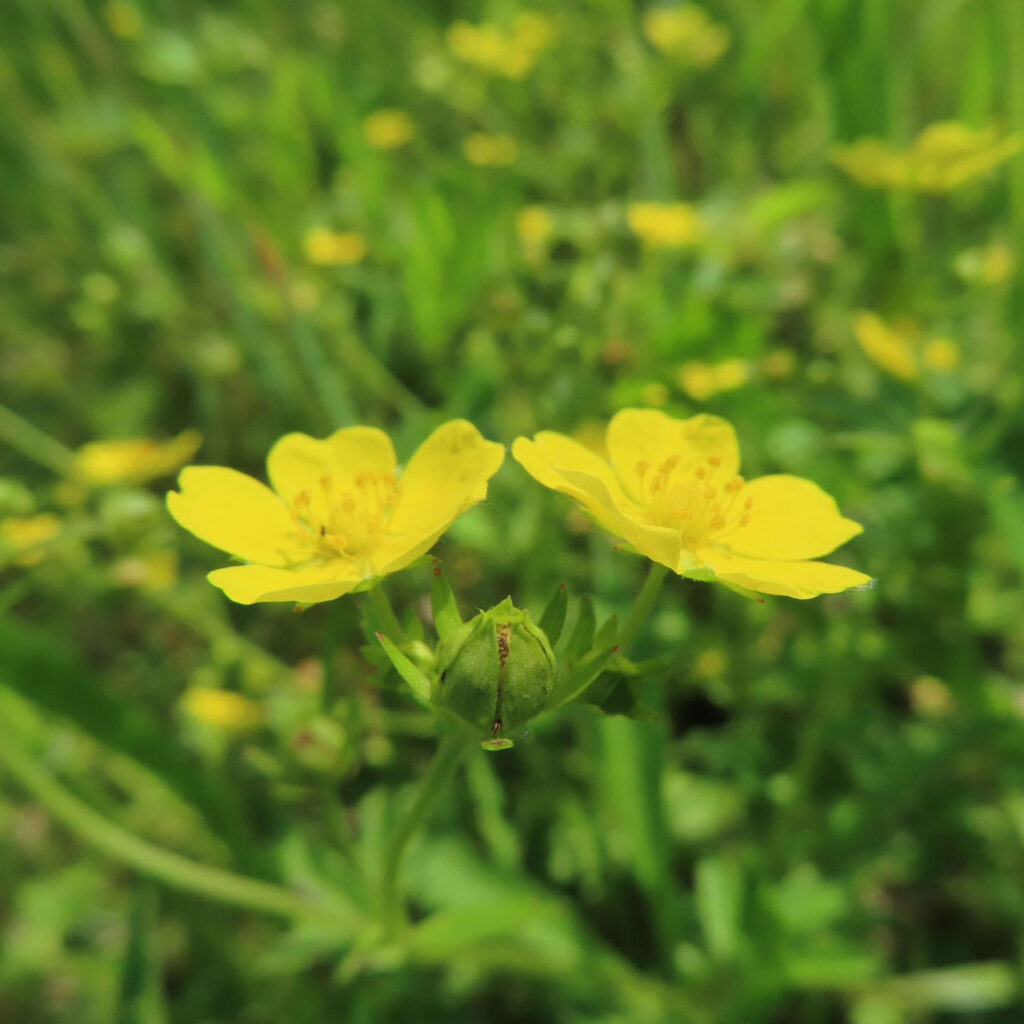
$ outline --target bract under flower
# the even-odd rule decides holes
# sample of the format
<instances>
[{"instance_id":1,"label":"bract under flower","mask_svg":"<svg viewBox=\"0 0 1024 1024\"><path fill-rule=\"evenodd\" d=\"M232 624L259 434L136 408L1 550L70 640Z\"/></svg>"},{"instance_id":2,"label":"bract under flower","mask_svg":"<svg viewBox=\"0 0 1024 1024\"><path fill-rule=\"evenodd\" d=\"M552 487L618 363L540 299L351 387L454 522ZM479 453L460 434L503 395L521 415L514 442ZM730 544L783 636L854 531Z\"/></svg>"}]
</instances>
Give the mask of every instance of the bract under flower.
<instances>
[{"instance_id":1,"label":"bract under flower","mask_svg":"<svg viewBox=\"0 0 1024 1024\"><path fill-rule=\"evenodd\" d=\"M456 419L440 427L423 442L399 476L391 440L380 430L361 426L342 428L323 441L300 433L287 434L274 445L266 460L272 489L233 468L190 466L179 475L179 492L168 493L168 508L178 523L203 540L249 563L210 572L208 579L235 602L288 601L312 603L334 599L379 576L403 569L429 550L454 520L486 496L487 482L504 461L504 447L484 439L470 422Z\"/></svg>"},{"instance_id":2,"label":"bract under flower","mask_svg":"<svg viewBox=\"0 0 1024 1024\"><path fill-rule=\"evenodd\" d=\"M770 475L747 483L739 474L739 450L733 427L721 418L703 414L681 421L656 410L626 409L614 416L607 430L608 462L566 436L549 432L515 440L512 455L542 484L573 497L598 523L648 557L682 575L733 584L754 591L804 599L869 583L870 577L849 568L816 561L862 531L860 525L841 516L834 500L812 482L790 475Z\"/></svg>"}]
</instances>

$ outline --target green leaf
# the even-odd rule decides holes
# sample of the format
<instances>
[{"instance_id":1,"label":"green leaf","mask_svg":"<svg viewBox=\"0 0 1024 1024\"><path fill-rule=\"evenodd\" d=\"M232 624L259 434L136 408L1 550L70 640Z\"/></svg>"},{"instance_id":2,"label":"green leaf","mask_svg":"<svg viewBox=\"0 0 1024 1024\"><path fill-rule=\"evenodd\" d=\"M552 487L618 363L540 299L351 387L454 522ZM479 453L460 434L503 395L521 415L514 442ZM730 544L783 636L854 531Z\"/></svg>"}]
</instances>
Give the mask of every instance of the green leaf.
<instances>
[{"instance_id":1,"label":"green leaf","mask_svg":"<svg viewBox=\"0 0 1024 1024\"><path fill-rule=\"evenodd\" d=\"M552 648L558 642L564 625L568 606L568 597L566 584L562 583L556 589L544 610L538 624L540 628L547 636Z\"/></svg>"},{"instance_id":2,"label":"green leaf","mask_svg":"<svg viewBox=\"0 0 1024 1024\"><path fill-rule=\"evenodd\" d=\"M578 698L603 669L617 649L613 647L593 653L568 674L564 679L560 680L553 697L552 707L558 707L563 706Z\"/></svg>"},{"instance_id":3,"label":"green leaf","mask_svg":"<svg viewBox=\"0 0 1024 1024\"><path fill-rule=\"evenodd\" d=\"M119 997L114 1020L116 1024L163 1024L167 1020L161 987L159 955L156 946L156 898L151 886L145 885L139 887L131 914L128 941L122 965Z\"/></svg>"},{"instance_id":4,"label":"green leaf","mask_svg":"<svg viewBox=\"0 0 1024 1024\"><path fill-rule=\"evenodd\" d=\"M585 595L579 600L577 619L572 633L565 649L564 656L570 663L574 663L592 648L596 623L593 602L589 595Z\"/></svg>"},{"instance_id":5,"label":"green leaf","mask_svg":"<svg viewBox=\"0 0 1024 1024\"><path fill-rule=\"evenodd\" d=\"M406 681L417 697L429 702L431 695L431 680L407 658L389 638L378 632L377 638L391 663L402 678Z\"/></svg>"},{"instance_id":6,"label":"green leaf","mask_svg":"<svg viewBox=\"0 0 1024 1024\"><path fill-rule=\"evenodd\" d=\"M463 624L452 589L439 567L434 569L431 587L431 603L433 612L435 628L442 642L451 640Z\"/></svg>"},{"instance_id":7,"label":"green leaf","mask_svg":"<svg viewBox=\"0 0 1024 1024\"><path fill-rule=\"evenodd\" d=\"M743 889L743 880L738 863L721 857L706 857L697 863L695 877L695 897L698 916L709 953L716 960L725 961L734 959L739 951L742 931L741 924Z\"/></svg>"},{"instance_id":8,"label":"green leaf","mask_svg":"<svg viewBox=\"0 0 1024 1024\"><path fill-rule=\"evenodd\" d=\"M592 646L599 649L611 646L615 644L618 631L618 616L613 614L605 621L595 634Z\"/></svg>"}]
</instances>

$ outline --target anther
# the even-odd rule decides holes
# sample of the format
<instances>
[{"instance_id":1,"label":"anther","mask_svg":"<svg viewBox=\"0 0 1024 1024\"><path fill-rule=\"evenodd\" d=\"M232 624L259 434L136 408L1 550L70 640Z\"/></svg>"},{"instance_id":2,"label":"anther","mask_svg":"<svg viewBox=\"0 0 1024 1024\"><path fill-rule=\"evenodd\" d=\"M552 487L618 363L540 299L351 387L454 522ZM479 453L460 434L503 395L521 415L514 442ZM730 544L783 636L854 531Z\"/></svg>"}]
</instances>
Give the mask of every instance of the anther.
<instances>
[{"instance_id":1,"label":"anther","mask_svg":"<svg viewBox=\"0 0 1024 1024\"><path fill-rule=\"evenodd\" d=\"M640 460L636 463L635 470L638 475L642 477L647 473L650 467L648 463L644 460Z\"/></svg>"},{"instance_id":2,"label":"anther","mask_svg":"<svg viewBox=\"0 0 1024 1024\"><path fill-rule=\"evenodd\" d=\"M737 493L744 487L744 481L742 477L738 475L733 478L725 485L725 489L731 493Z\"/></svg>"},{"instance_id":3,"label":"anther","mask_svg":"<svg viewBox=\"0 0 1024 1024\"><path fill-rule=\"evenodd\" d=\"M672 455L665 460L659 468L659 474L670 474L680 462L680 455Z\"/></svg>"},{"instance_id":4,"label":"anther","mask_svg":"<svg viewBox=\"0 0 1024 1024\"><path fill-rule=\"evenodd\" d=\"M720 529L726 525L726 521L724 517L720 515L713 518L710 524L712 529Z\"/></svg>"},{"instance_id":5,"label":"anther","mask_svg":"<svg viewBox=\"0 0 1024 1024\"><path fill-rule=\"evenodd\" d=\"M708 473L707 469L704 467L700 467L696 470L695 474L698 480L703 480L707 477Z\"/></svg>"},{"instance_id":6,"label":"anther","mask_svg":"<svg viewBox=\"0 0 1024 1024\"><path fill-rule=\"evenodd\" d=\"M745 500L744 505L745 510L751 510L753 503L753 498L749 495Z\"/></svg>"},{"instance_id":7,"label":"anther","mask_svg":"<svg viewBox=\"0 0 1024 1024\"><path fill-rule=\"evenodd\" d=\"M708 457L707 461L709 465L716 468L720 466L722 461L720 457L716 455L713 455Z\"/></svg>"}]
</instances>

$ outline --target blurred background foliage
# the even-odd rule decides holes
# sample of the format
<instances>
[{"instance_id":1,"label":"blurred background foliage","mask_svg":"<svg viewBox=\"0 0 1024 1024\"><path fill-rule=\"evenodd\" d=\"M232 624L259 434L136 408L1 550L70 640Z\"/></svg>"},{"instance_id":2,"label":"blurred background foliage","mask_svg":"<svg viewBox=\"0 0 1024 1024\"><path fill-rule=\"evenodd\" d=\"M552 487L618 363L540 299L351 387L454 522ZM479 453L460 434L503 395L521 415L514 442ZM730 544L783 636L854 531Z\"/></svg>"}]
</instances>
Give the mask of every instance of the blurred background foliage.
<instances>
[{"instance_id":1,"label":"blurred background foliage","mask_svg":"<svg viewBox=\"0 0 1024 1024\"><path fill-rule=\"evenodd\" d=\"M0 168L0 762L22 771L0 775L0 1019L37 1022L654 1021L892 1024L1020 1020L1024 890L1024 373L1019 242L1024 232L1024 5L1016 0L708 0L703 8L610 0L361 2L7 0L0 8ZM437 422L463 415L502 443L546 427L599 445L605 419L627 404L723 414L737 426L748 472L790 471L822 483L866 529L842 557L880 580L876 590L809 602L750 602L713 586L673 580L636 648L671 663L639 686L656 722L571 710L537 724L509 753L473 756L407 861L405 882L418 922L399 943L379 943L370 893L387 833L436 745L434 722L359 654L358 596L295 614L283 606L230 607L202 576L223 560L170 523L161 495L202 434L197 460L262 474L262 457L280 434L368 422L389 429L403 458ZM492 484L490 501L462 519L436 549L466 611L512 596L537 614L558 582L594 597L600 617L628 611L645 569L509 462ZM53 815L45 780L118 827L190 859L312 892L335 914L328 923L254 914L146 882L80 841ZM427 568L389 579L391 601L412 620L426 614ZM172 438L176 447L87 452L91 441Z\"/></svg>"}]
</instances>

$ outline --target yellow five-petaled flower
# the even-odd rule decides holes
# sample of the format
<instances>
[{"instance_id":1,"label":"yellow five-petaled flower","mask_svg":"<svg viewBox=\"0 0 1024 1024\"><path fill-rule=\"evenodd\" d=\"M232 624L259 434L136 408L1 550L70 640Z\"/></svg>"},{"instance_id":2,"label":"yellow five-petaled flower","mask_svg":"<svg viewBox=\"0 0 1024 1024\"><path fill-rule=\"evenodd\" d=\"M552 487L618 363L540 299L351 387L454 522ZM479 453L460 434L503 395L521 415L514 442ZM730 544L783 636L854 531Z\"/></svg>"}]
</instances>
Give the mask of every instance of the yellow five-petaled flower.
<instances>
[{"instance_id":1,"label":"yellow five-petaled flower","mask_svg":"<svg viewBox=\"0 0 1024 1024\"><path fill-rule=\"evenodd\" d=\"M834 499L810 481L790 475L768 475L749 482L739 475L740 459L736 435L728 421L706 414L679 421L657 410L626 409L618 413L609 424L606 440L610 463L568 437L550 431L537 434L533 440L517 438L512 454L537 481L576 500L600 525L648 557L682 575L732 584L753 591L804 599L869 583L870 577L848 568L816 560L861 532L862 526L841 516Z\"/></svg>"},{"instance_id":2,"label":"yellow five-petaled flower","mask_svg":"<svg viewBox=\"0 0 1024 1024\"><path fill-rule=\"evenodd\" d=\"M266 601L320 602L334 599L370 580L402 569L429 550L453 521L487 495L487 483L504 461L504 446L485 440L471 423L457 419L441 426L424 441L400 475L390 437L378 429L359 426L344 428L322 441L298 432L286 435L273 446L266 461L271 488L229 467L191 466L181 472L178 492L168 493L168 508L178 523L202 539L248 563L213 571L207 578L233 600L245 604Z\"/></svg>"}]
</instances>

